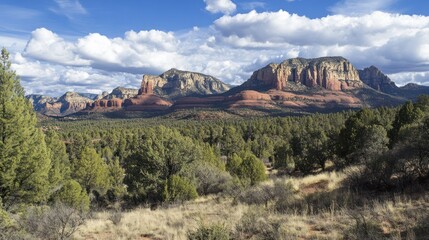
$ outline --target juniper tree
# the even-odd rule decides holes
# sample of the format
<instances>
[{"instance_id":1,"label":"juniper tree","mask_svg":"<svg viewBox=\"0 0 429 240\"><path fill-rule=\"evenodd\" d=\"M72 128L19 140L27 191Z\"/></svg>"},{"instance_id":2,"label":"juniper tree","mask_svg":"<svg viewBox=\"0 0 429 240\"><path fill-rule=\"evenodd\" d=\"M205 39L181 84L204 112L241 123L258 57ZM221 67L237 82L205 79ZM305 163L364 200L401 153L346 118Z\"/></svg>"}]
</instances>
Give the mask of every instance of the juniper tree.
<instances>
[{"instance_id":1,"label":"juniper tree","mask_svg":"<svg viewBox=\"0 0 429 240\"><path fill-rule=\"evenodd\" d=\"M8 51L4 48L1 50L0 63L0 196L3 200L3 204L7 206L13 203L30 203L41 202L45 200L49 189L48 178L48 174L50 166L50 161L42 130L36 127L37 121L36 116L31 105L24 95L24 91L20 83L19 78L11 68L11 64Z\"/></svg>"}]
</instances>

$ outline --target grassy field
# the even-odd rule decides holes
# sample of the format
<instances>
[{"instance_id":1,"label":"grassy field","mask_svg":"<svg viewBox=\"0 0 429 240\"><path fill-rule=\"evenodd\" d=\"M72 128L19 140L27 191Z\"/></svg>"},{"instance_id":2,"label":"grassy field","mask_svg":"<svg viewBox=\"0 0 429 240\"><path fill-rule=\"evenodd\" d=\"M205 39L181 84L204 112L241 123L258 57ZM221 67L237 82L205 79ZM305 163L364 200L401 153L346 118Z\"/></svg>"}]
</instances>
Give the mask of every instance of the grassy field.
<instances>
[{"instance_id":1,"label":"grassy field","mask_svg":"<svg viewBox=\"0 0 429 240\"><path fill-rule=\"evenodd\" d=\"M117 212L98 212L80 228L74 237L80 239L186 239L188 233L203 227L220 226L233 239L429 239L429 195L423 191L411 194L399 193L384 194L373 192L358 193L347 188L345 182L347 178L347 174L331 172L302 178L279 178L275 177L259 186L255 187L256 191L250 198L264 194L257 189L268 189L281 181L287 190L281 197L274 197L262 204L246 204L239 200L240 196L213 196L182 204L161 207L155 210L143 207L129 211Z\"/></svg>"}]
</instances>

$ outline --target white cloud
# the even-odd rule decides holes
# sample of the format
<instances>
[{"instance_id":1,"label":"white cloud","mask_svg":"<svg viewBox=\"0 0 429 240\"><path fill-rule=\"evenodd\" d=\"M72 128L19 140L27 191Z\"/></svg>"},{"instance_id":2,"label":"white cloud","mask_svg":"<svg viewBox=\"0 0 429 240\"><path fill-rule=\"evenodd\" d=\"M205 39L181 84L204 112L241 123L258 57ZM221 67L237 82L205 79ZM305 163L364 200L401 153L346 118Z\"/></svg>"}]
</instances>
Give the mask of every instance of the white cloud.
<instances>
[{"instance_id":1,"label":"white cloud","mask_svg":"<svg viewBox=\"0 0 429 240\"><path fill-rule=\"evenodd\" d=\"M391 39L402 36L409 36L414 34L429 26L429 17L401 15L377 12L359 17L351 17L339 15L334 15L321 18L312 19L307 17L289 13L286 11L281 10L277 12L269 12L257 13L255 10L245 14L238 14L234 16L223 16L214 22L214 26L223 36L228 41L233 43L235 39L239 46L244 46L246 42L249 47L277 47L280 45L290 44L303 46L316 45L329 46L336 45L343 46L350 45L366 47L369 46L381 46Z\"/></svg>"},{"instance_id":2,"label":"white cloud","mask_svg":"<svg viewBox=\"0 0 429 240\"><path fill-rule=\"evenodd\" d=\"M329 9L331 10L330 11L335 14L348 15L359 15L371 13L375 11L379 11L386 10L397 0L342 0Z\"/></svg>"},{"instance_id":3,"label":"white cloud","mask_svg":"<svg viewBox=\"0 0 429 240\"><path fill-rule=\"evenodd\" d=\"M87 14L87 10L83 7L79 1L80 0L55 0L57 7L50 10L60 15L63 15L70 19L74 19L76 16L83 15Z\"/></svg>"},{"instance_id":4,"label":"white cloud","mask_svg":"<svg viewBox=\"0 0 429 240\"><path fill-rule=\"evenodd\" d=\"M41 60L63 64L68 65L89 65L90 61L82 59L75 53L76 49L75 45L71 43L67 42L56 34L51 31L44 28L40 28L32 31L32 36L25 49L24 54L35 58Z\"/></svg>"},{"instance_id":5,"label":"white cloud","mask_svg":"<svg viewBox=\"0 0 429 240\"><path fill-rule=\"evenodd\" d=\"M210 12L211 13L215 13L232 14L236 9L236 4L230 0L204 0L204 1L206 4L206 10Z\"/></svg>"}]
</instances>

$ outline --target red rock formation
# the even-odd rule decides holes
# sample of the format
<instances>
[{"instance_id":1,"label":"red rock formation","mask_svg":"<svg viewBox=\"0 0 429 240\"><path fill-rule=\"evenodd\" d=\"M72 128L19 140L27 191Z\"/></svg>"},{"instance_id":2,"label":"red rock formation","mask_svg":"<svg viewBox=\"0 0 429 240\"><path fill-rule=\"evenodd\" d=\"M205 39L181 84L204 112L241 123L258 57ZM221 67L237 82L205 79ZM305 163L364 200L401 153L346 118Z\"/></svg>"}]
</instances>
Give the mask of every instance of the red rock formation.
<instances>
[{"instance_id":1,"label":"red rock formation","mask_svg":"<svg viewBox=\"0 0 429 240\"><path fill-rule=\"evenodd\" d=\"M133 98L127 99L124 102L123 106L126 110L133 111L154 110L164 110L169 108L172 104L172 103L158 96L151 94L142 94L144 95L139 95Z\"/></svg>"},{"instance_id":2,"label":"red rock formation","mask_svg":"<svg viewBox=\"0 0 429 240\"><path fill-rule=\"evenodd\" d=\"M357 71L348 60L341 57L324 57L326 58L308 59L298 58L286 60L280 64L271 64L259 70L255 71L249 80L243 84L244 88L256 89L261 88L283 90L287 87L289 82L301 84L311 88L318 87L329 90L333 90L335 91L359 88L363 86Z\"/></svg>"},{"instance_id":3,"label":"red rock formation","mask_svg":"<svg viewBox=\"0 0 429 240\"><path fill-rule=\"evenodd\" d=\"M153 79L145 75L142 80L141 87L138 92L138 95L149 94L153 94L153 88L154 84Z\"/></svg>"}]
</instances>

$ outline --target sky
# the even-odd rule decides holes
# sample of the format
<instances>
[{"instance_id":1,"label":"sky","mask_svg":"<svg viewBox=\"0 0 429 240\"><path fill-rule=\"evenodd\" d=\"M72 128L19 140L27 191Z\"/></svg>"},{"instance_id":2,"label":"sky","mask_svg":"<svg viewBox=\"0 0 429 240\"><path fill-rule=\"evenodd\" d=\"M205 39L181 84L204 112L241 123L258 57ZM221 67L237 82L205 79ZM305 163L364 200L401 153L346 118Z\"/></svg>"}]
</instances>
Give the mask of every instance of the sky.
<instances>
[{"instance_id":1,"label":"sky","mask_svg":"<svg viewBox=\"0 0 429 240\"><path fill-rule=\"evenodd\" d=\"M6 47L11 54L12 67L20 77L27 94L43 94L57 97L68 91L99 93L109 91L118 86L138 88L143 74L159 74L171 68L200 72L214 76L225 82L236 85L246 81L254 71L272 62L279 63L289 58L298 57L313 58L325 56L343 56L350 60L354 66L360 69L373 65L378 67L400 86L412 82L429 86L429 0L253 0L128 0L124 1L110 0L0 0L0 47Z\"/></svg>"}]
</instances>

